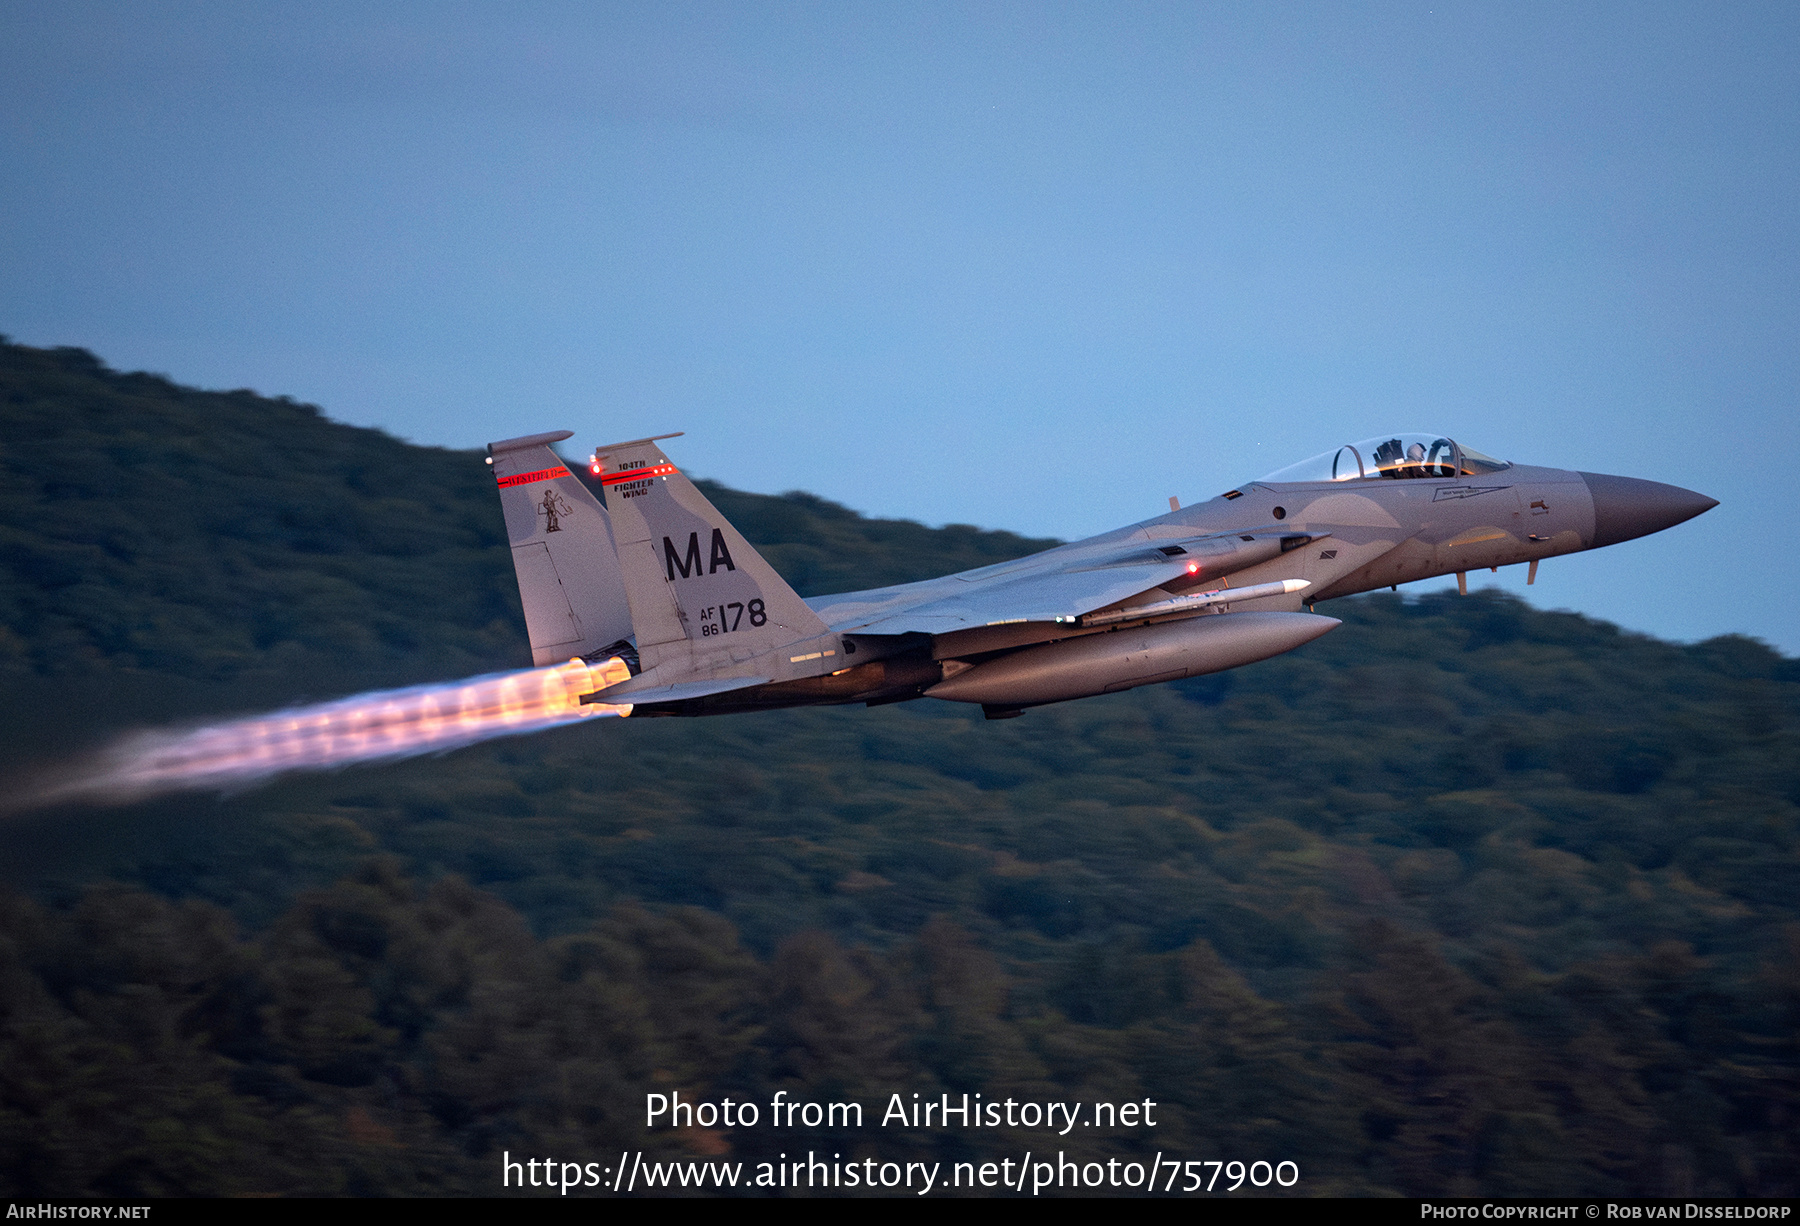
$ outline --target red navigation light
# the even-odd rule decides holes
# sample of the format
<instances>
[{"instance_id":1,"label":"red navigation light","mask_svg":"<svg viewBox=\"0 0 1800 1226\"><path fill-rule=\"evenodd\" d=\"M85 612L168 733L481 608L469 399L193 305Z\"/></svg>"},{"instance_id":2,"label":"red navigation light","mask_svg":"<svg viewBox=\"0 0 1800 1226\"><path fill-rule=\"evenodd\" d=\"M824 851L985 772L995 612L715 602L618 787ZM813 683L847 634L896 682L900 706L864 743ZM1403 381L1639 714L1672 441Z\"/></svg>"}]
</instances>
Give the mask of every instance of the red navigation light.
<instances>
[{"instance_id":1,"label":"red navigation light","mask_svg":"<svg viewBox=\"0 0 1800 1226\"><path fill-rule=\"evenodd\" d=\"M1187 570L1190 575L1199 573L1200 567L1199 563L1190 561L1187 566Z\"/></svg>"}]
</instances>

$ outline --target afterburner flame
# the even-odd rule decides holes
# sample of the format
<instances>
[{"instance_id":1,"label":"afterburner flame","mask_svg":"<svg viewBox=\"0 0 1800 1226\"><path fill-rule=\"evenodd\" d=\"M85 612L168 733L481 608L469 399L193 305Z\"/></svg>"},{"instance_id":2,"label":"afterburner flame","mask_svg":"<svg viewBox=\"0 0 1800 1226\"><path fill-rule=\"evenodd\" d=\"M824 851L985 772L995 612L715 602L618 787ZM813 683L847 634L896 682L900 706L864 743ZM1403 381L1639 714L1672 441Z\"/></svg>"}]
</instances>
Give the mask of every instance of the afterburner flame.
<instances>
[{"instance_id":1,"label":"afterburner flame","mask_svg":"<svg viewBox=\"0 0 1800 1226\"><path fill-rule=\"evenodd\" d=\"M181 732L156 731L134 734L108 751L84 774L40 793L40 800L133 799L163 791L236 787L284 772L435 753L495 737L521 734L597 717L630 715L631 704L581 704L579 698L629 677L625 662L615 657L595 666L576 659L559 666L488 675L457 682L377 692Z\"/></svg>"}]
</instances>

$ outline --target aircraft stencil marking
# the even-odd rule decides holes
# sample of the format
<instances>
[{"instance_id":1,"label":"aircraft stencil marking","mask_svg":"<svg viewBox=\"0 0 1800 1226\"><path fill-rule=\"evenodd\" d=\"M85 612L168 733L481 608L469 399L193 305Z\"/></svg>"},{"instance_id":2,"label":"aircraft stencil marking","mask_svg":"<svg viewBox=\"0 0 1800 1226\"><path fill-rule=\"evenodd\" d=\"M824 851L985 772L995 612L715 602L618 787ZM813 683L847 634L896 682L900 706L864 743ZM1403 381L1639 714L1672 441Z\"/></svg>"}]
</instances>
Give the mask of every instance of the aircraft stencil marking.
<instances>
[{"instance_id":1,"label":"aircraft stencil marking","mask_svg":"<svg viewBox=\"0 0 1800 1226\"><path fill-rule=\"evenodd\" d=\"M702 572L698 532L690 532L685 554L680 554L669 536L662 537L669 582L673 582L676 577L686 578L715 573L723 566L727 570L736 570L723 534L718 528L712 531L709 566Z\"/></svg>"},{"instance_id":2,"label":"aircraft stencil marking","mask_svg":"<svg viewBox=\"0 0 1800 1226\"><path fill-rule=\"evenodd\" d=\"M582 703L632 704L633 716L713 714L804 705L901 702L923 697L981 705L989 718L1011 718L1026 708L1238 667L1298 648L1341 623L1303 610L1333 598L1486 567L1527 563L1531 582L1542 559L1624 541L1676 525L1718 504L1702 494L1657 482L1504 462L1430 433L1388 435L1345 445L1185 508L1175 499L1168 514L1040 553L935 579L803 600L659 449L660 436L597 448L588 465L608 498L604 508L549 447L570 434L554 432L490 444L536 664L618 662ZM1518 508L1549 516L1552 499L1560 508L1543 532L1525 532ZM554 480L541 501L518 487ZM1307 552L1321 538L1334 538L1333 547Z\"/></svg>"},{"instance_id":3,"label":"aircraft stencil marking","mask_svg":"<svg viewBox=\"0 0 1800 1226\"><path fill-rule=\"evenodd\" d=\"M1440 488L1434 492L1433 501L1440 501L1471 498L1501 490L1510 489L1512 486L1484 486L1480 487L1454 487Z\"/></svg>"},{"instance_id":4,"label":"aircraft stencil marking","mask_svg":"<svg viewBox=\"0 0 1800 1226\"><path fill-rule=\"evenodd\" d=\"M498 483L500 488L508 488L571 475L567 467L559 466L552 468L499 478Z\"/></svg>"},{"instance_id":5,"label":"aircraft stencil marking","mask_svg":"<svg viewBox=\"0 0 1800 1226\"><path fill-rule=\"evenodd\" d=\"M610 490L613 486L628 482L645 481L654 477L671 475L678 471L672 464L648 465L642 461L637 461L632 471L625 471L607 475L602 481L603 486Z\"/></svg>"},{"instance_id":6,"label":"aircraft stencil marking","mask_svg":"<svg viewBox=\"0 0 1800 1226\"><path fill-rule=\"evenodd\" d=\"M702 637L711 637L739 630L743 627L744 614L749 613L750 627L759 628L766 623L766 614L763 600L753 599L746 603L734 602L721 606L709 606L701 613Z\"/></svg>"},{"instance_id":7,"label":"aircraft stencil marking","mask_svg":"<svg viewBox=\"0 0 1800 1226\"><path fill-rule=\"evenodd\" d=\"M555 488L545 491L544 497L538 506L538 514L546 518L545 532L556 532L561 530L559 518L570 513L571 508L558 494Z\"/></svg>"}]
</instances>

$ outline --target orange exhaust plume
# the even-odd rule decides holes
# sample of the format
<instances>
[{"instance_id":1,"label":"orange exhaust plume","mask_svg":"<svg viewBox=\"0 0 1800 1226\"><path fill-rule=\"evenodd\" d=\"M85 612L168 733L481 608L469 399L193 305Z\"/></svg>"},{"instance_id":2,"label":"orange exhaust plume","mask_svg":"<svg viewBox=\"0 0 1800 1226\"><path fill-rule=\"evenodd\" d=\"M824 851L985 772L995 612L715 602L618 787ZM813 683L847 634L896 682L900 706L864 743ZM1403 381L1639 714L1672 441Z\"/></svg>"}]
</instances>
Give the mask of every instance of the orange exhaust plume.
<instances>
[{"instance_id":1,"label":"orange exhaust plume","mask_svg":"<svg viewBox=\"0 0 1800 1226\"><path fill-rule=\"evenodd\" d=\"M160 792L195 789L232 789L287 771L332 768L355 763L436 753L499 736L522 734L598 717L630 715L631 704L581 704L580 697L626 679L631 674L617 656L595 666L576 659L562 665L478 677L462 681L375 692L321 704L207 726L185 732L155 731L136 733L109 749L82 774L38 793L40 804L68 800L129 801Z\"/></svg>"}]
</instances>

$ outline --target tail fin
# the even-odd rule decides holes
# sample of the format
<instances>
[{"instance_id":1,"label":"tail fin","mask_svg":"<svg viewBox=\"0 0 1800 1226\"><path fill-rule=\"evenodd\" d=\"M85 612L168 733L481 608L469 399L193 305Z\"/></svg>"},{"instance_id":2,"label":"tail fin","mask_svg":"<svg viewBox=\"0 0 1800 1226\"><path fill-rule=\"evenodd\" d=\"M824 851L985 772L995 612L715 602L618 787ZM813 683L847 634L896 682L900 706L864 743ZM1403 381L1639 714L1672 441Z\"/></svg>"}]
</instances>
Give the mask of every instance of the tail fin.
<instances>
[{"instance_id":1,"label":"tail fin","mask_svg":"<svg viewBox=\"0 0 1800 1226\"><path fill-rule=\"evenodd\" d=\"M795 658L776 650L829 634L827 626L659 449L655 437L597 448L592 467L602 478L639 657L645 674L655 670L664 683L689 678L718 678L754 674L774 678L819 672L825 655L836 656L836 640Z\"/></svg>"},{"instance_id":2,"label":"tail fin","mask_svg":"<svg viewBox=\"0 0 1800 1226\"><path fill-rule=\"evenodd\" d=\"M606 512L548 445L572 436L571 432L559 431L490 443L488 448L501 499L535 665L541 666L576 657L615 654L632 629L631 614Z\"/></svg>"}]
</instances>

